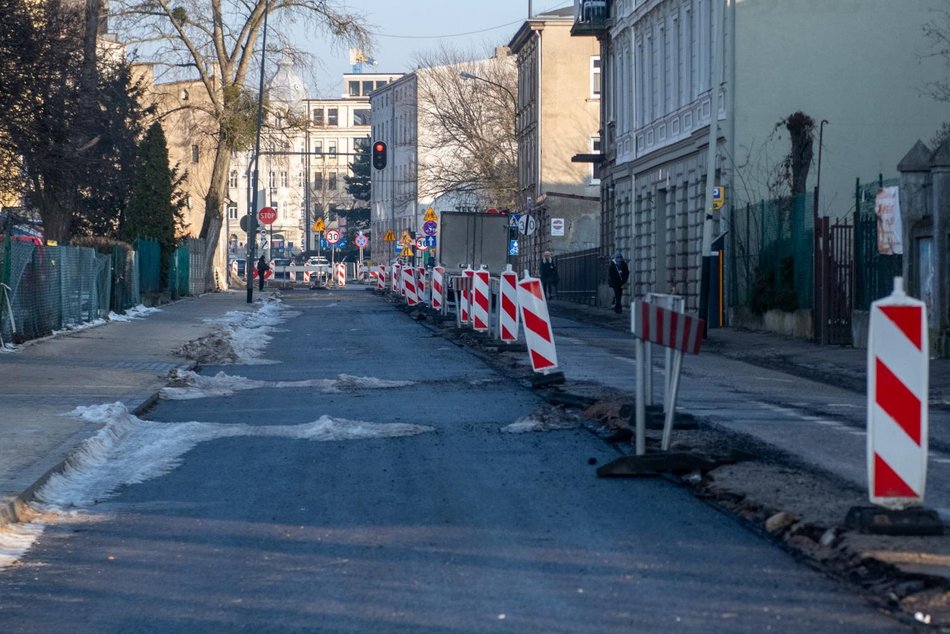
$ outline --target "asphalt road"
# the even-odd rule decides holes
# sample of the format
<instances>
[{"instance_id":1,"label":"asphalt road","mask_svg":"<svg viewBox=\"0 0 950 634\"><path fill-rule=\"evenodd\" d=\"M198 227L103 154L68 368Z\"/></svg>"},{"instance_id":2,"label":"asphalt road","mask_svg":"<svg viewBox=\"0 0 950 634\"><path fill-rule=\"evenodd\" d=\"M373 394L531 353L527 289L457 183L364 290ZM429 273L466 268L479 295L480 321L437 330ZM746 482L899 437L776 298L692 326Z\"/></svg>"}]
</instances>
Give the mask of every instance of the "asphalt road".
<instances>
[{"instance_id":1,"label":"asphalt road","mask_svg":"<svg viewBox=\"0 0 950 634\"><path fill-rule=\"evenodd\" d=\"M665 479L605 480L596 478L595 467L616 457L615 449L582 428L523 434L503 433L501 428L544 407L534 393L502 379L478 359L362 290L293 293L284 299L294 312L280 325L264 356L275 363L202 368L202 375L227 374L268 381L332 379L342 374L413 382L402 387L345 389L333 394L310 387L268 385L223 396L160 402L145 417L157 423L153 451L188 448L172 471L120 489L115 496L92 505L77 520L52 524L20 564L0 572L0 632L256 631L395 632L871 632L900 631L903 627L843 586L802 565L770 543ZM426 426L416 435L319 442L301 431L320 417Z\"/></svg>"}]
</instances>

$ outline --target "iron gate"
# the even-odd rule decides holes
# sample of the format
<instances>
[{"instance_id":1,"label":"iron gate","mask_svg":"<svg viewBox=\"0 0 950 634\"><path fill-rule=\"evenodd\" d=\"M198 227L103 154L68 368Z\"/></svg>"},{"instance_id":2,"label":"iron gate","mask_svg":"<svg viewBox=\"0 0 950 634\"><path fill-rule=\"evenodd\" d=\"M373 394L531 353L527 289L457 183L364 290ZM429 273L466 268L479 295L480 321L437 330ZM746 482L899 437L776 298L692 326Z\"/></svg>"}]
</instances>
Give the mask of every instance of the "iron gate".
<instances>
[{"instance_id":1,"label":"iron gate","mask_svg":"<svg viewBox=\"0 0 950 634\"><path fill-rule=\"evenodd\" d=\"M838 219L833 225L828 217L821 217L818 224L818 252L816 272L818 295L817 301L818 315L816 321L817 329L816 338L823 344L852 345L851 319L854 291L854 225Z\"/></svg>"}]
</instances>

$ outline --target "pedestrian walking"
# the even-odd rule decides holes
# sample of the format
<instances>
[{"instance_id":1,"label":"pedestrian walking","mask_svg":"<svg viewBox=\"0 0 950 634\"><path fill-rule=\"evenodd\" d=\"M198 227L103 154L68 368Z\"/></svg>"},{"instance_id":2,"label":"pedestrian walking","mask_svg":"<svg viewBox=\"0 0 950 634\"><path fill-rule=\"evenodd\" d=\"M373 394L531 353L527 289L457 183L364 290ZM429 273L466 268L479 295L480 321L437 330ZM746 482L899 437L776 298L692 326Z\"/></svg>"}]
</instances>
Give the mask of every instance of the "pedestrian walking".
<instances>
[{"instance_id":1,"label":"pedestrian walking","mask_svg":"<svg viewBox=\"0 0 950 634\"><path fill-rule=\"evenodd\" d=\"M623 287L629 279L629 268L627 263L624 259L621 250L616 250L609 265L608 276L608 283L614 292L614 304L613 308L616 313L622 313L622 299Z\"/></svg>"},{"instance_id":2,"label":"pedestrian walking","mask_svg":"<svg viewBox=\"0 0 950 634\"><path fill-rule=\"evenodd\" d=\"M559 282L559 278L557 266L553 259L550 251L545 251L542 257L542 261L540 267L540 277L544 290L546 298L551 299L555 296Z\"/></svg>"},{"instance_id":3,"label":"pedestrian walking","mask_svg":"<svg viewBox=\"0 0 950 634\"><path fill-rule=\"evenodd\" d=\"M270 268L269 264L265 260L264 255L261 255L257 263L256 268L258 273L259 287L259 291L263 292L264 288L265 274Z\"/></svg>"}]
</instances>

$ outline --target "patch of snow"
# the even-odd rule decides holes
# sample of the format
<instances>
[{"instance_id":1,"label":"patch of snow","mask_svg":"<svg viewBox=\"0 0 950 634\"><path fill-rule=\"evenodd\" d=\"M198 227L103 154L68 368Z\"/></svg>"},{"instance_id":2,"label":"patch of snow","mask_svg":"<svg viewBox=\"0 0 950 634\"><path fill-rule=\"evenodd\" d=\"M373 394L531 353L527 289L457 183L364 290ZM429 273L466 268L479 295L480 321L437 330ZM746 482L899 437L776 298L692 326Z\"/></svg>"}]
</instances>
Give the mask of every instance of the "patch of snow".
<instances>
[{"instance_id":1,"label":"patch of snow","mask_svg":"<svg viewBox=\"0 0 950 634\"><path fill-rule=\"evenodd\" d=\"M335 379L311 379L295 381L273 381L255 380L240 376L228 375L222 371L211 377L201 375L191 371L177 370L171 377L171 385L162 389L159 394L161 398L172 400L182 400L226 396L238 391L262 388L314 388L323 393L339 393L364 389L380 389L413 385L412 381L385 380L373 377L363 377L341 374Z\"/></svg>"},{"instance_id":2,"label":"patch of snow","mask_svg":"<svg viewBox=\"0 0 950 634\"><path fill-rule=\"evenodd\" d=\"M108 319L111 321L130 321L144 318L149 315L160 312L160 309L153 307L147 307L141 304L125 310L127 311L123 314L119 314L111 311L108 315Z\"/></svg>"},{"instance_id":3,"label":"patch of snow","mask_svg":"<svg viewBox=\"0 0 950 634\"><path fill-rule=\"evenodd\" d=\"M550 431L572 429L581 426L581 419L577 416L553 407L546 407L518 419L513 423L501 428L502 432L509 433L546 432Z\"/></svg>"},{"instance_id":4,"label":"patch of snow","mask_svg":"<svg viewBox=\"0 0 950 634\"><path fill-rule=\"evenodd\" d=\"M30 521L0 526L0 569L23 557L47 525L67 520L74 521L85 511L114 495L123 486L162 476L179 466L184 455L200 443L222 438L245 437L274 437L321 442L405 437L434 431L433 427L400 423L376 423L338 418L325 415L314 421L297 425L257 426L200 422L160 423L141 419L130 413L123 403L118 403L77 408L68 414L103 426L98 433L85 441L71 453L63 470L53 475L36 493L29 509L33 516Z\"/></svg>"}]
</instances>

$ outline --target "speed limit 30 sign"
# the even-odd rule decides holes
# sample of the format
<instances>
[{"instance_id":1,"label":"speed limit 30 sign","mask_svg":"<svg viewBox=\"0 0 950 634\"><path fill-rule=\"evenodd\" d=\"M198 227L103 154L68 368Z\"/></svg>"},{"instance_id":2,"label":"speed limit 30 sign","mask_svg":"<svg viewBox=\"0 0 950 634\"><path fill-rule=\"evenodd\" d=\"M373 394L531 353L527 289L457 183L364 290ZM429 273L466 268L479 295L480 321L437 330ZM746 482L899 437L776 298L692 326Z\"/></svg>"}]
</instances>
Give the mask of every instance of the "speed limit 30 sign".
<instances>
[{"instance_id":1,"label":"speed limit 30 sign","mask_svg":"<svg viewBox=\"0 0 950 634\"><path fill-rule=\"evenodd\" d=\"M335 244L339 242L341 238L341 235L339 231L334 229L330 229L325 232L325 239L327 243L331 244Z\"/></svg>"}]
</instances>

